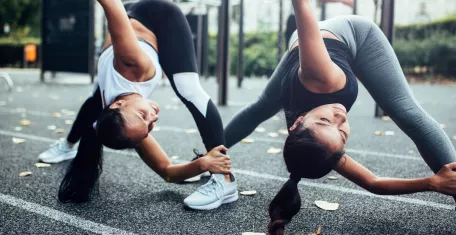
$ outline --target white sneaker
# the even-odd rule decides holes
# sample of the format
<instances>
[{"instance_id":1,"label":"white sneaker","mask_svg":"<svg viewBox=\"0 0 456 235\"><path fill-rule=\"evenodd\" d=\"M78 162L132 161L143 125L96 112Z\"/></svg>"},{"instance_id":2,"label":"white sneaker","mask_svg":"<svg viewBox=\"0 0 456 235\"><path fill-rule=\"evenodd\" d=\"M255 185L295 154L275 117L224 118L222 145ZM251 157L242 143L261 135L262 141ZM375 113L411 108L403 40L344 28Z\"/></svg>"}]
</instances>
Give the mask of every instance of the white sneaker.
<instances>
[{"instance_id":1,"label":"white sneaker","mask_svg":"<svg viewBox=\"0 0 456 235\"><path fill-rule=\"evenodd\" d=\"M204 177L210 177L211 175L212 174L208 171L204 172L196 176L189 178L185 180L184 181L184 182L189 183L197 182L201 180L203 176Z\"/></svg>"},{"instance_id":2,"label":"white sneaker","mask_svg":"<svg viewBox=\"0 0 456 235\"><path fill-rule=\"evenodd\" d=\"M192 194L184 200L184 203L187 207L198 210L209 210L217 208L223 204L234 202L238 199L237 183L235 180L233 175L231 175L232 182L230 183L225 181L224 175L220 174L212 174L211 178L208 182L197 189L197 191Z\"/></svg>"},{"instance_id":3,"label":"white sneaker","mask_svg":"<svg viewBox=\"0 0 456 235\"><path fill-rule=\"evenodd\" d=\"M44 152L39 155L39 160L46 163L57 163L75 158L77 152L74 148L69 146L66 141L58 141L51 145L51 148Z\"/></svg>"}]
</instances>

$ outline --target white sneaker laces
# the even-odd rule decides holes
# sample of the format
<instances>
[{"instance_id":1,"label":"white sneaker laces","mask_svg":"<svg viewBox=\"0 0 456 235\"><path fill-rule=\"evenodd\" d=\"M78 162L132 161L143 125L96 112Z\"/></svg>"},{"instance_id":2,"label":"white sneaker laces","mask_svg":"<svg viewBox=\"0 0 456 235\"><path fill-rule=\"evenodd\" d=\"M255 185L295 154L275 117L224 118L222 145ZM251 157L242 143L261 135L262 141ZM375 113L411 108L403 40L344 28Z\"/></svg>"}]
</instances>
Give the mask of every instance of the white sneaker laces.
<instances>
[{"instance_id":1,"label":"white sneaker laces","mask_svg":"<svg viewBox=\"0 0 456 235\"><path fill-rule=\"evenodd\" d=\"M207 183L199 188L198 189L197 191L205 195L209 196L213 194L215 192L216 197L220 200L223 196L224 188L223 184L216 179L217 178L212 177Z\"/></svg>"}]
</instances>

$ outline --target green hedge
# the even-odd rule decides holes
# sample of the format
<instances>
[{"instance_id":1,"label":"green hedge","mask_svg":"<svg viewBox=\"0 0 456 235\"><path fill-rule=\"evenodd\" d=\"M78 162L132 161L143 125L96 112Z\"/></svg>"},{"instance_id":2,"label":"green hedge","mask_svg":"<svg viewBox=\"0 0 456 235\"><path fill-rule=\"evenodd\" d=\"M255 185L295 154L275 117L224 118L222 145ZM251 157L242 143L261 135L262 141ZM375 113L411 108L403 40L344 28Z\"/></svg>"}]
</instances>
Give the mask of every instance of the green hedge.
<instances>
[{"instance_id":1,"label":"green hedge","mask_svg":"<svg viewBox=\"0 0 456 235\"><path fill-rule=\"evenodd\" d=\"M437 35L447 36L456 35L456 15L439 20L428 23L420 24L415 24L404 26L395 26L395 39L414 40L422 40L433 37Z\"/></svg>"},{"instance_id":2,"label":"green hedge","mask_svg":"<svg viewBox=\"0 0 456 235\"><path fill-rule=\"evenodd\" d=\"M269 32L265 33L246 33L244 39L244 60L245 76L249 77L252 76L271 76L277 64L277 46L278 34ZM235 76L237 69L238 52L237 50L239 41L238 39L238 35L232 35L230 38L230 64L231 74ZM217 39L216 35L211 35L209 39L209 70L210 74L214 75L216 66L216 43Z\"/></svg>"},{"instance_id":3,"label":"green hedge","mask_svg":"<svg viewBox=\"0 0 456 235\"><path fill-rule=\"evenodd\" d=\"M454 77L456 76L456 36L448 37L441 35L434 35L433 37L422 40L396 40L394 43L394 49L402 67L406 73L428 73ZM419 71L414 71L418 67L426 68Z\"/></svg>"}]
</instances>

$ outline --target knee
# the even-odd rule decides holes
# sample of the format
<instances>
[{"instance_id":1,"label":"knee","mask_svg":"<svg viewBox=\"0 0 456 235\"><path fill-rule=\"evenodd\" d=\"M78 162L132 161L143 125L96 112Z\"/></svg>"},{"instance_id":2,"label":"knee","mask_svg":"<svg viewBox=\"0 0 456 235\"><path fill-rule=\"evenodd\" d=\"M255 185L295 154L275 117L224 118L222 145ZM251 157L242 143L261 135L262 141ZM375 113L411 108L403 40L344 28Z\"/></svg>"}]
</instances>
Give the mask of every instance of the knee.
<instances>
[{"instance_id":1,"label":"knee","mask_svg":"<svg viewBox=\"0 0 456 235\"><path fill-rule=\"evenodd\" d=\"M402 108L402 111L398 112L392 112L388 113L401 129L409 135L415 133L420 133L432 124L429 122L432 122L432 118L429 118L427 114L422 110L418 107L414 105L409 105L400 107L407 107L406 109Z\"/></svg>"},{"instance_id":2,"label":"knee","mask_svg":"<svg viewBox=\"0 0 456 235\"><path fill-rule=\"evenodd\" d=\"M182 98L192 103L204 114L206 113L207 105L210 99L210 97L204 90L201 86L199 79L198 73L180 73L173 75L173 79L178 95Z\"/></svg>"}]
</instances>

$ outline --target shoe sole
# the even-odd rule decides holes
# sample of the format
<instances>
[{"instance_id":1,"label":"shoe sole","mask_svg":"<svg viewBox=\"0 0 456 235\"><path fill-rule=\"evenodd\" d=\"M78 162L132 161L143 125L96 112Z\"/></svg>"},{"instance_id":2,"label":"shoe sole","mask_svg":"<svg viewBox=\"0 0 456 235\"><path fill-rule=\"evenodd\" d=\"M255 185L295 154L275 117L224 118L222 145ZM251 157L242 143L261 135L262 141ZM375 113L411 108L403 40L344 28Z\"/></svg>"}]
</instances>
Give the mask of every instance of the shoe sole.
<instances>
[{"instance_id":1,"label":"shoe sole","mask_svg":"<svg viewBox=\"0 0 456 235\"><path fill-rule=\"evenodd\" d=\"M237 201L239 196L238 193L237 189L235 193L223 197L223 199L212 203L207 205L199 206L195 206L185 205L188 207L192 209L199 210L210 210L215 209L219 207L224 204L231 203Z\"/></svg>"},{"instance_id":2,"label":"shoe sole","mask_svg":"<svg viewBox=\"0 0 456 235\"><path fill-rule=\"evenodd\" d=\"M76 154L77 153L66 153L68 154L60 155L60 156L48 159L46 158L39 158L39 160L45 163L49 163L53 164L62 162L67 160L74 159Z\"/></svg>"}]
</instances>

